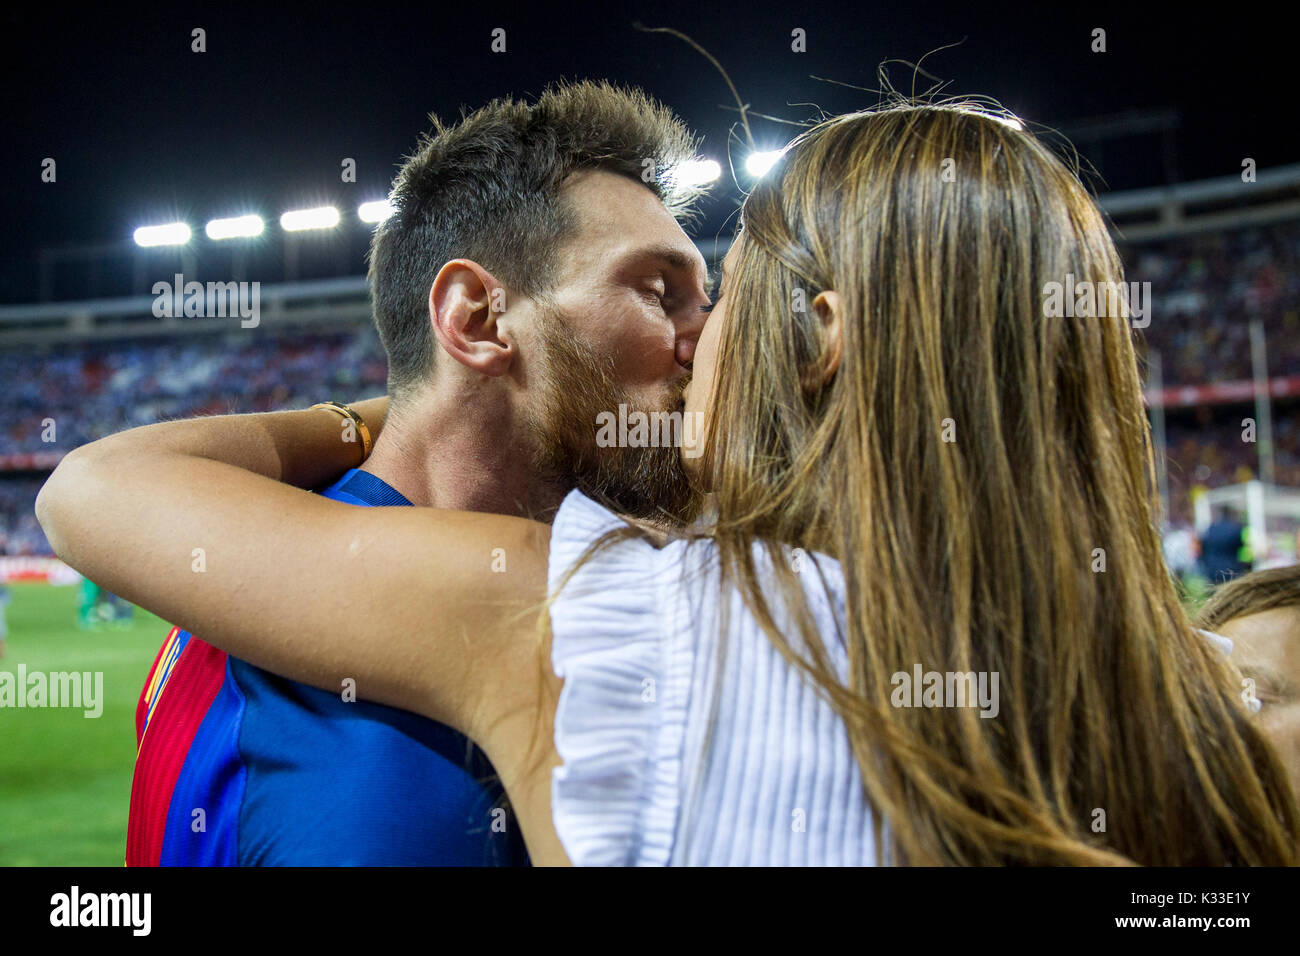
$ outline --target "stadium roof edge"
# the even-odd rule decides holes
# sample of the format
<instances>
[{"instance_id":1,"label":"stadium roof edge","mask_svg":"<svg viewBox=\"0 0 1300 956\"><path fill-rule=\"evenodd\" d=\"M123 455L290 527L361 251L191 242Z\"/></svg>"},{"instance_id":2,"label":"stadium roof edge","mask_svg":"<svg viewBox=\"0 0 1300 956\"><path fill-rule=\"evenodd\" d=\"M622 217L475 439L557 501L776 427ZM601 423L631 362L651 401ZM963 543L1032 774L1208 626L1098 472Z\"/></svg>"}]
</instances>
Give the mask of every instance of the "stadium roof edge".
<instances>
[{"instance_id":1,"label":"stadium roof edge","mask_svg":"<svg viewBox=\"0 0 1300 956\"><path fill-rule=\"evenodd\" d=\"M80 314L95 316L127 315L151 311L157 295L139 295L124 297L10 305L0 305L0 323L55 319ZM284 283L258 285L262 302L272 302L346 295L368 294L367 281L363 275ZM210 280L227 282L232 280Z\"/></svg>"},{"instance_id":2,"label":"stadium roof edge","mask_svg":"<svg viewBox=\"0 0 1300 956\"><path fill-rule=\"evenodd\" d=\"M1171 202L1188 202L1232 198L1239 195L1242 185L1249 185L1260 191L1270 191L1275 188L1300 185L1300 163L1260 170L1253 183L1245 183L1239 174L1167 186L1111 193L1098 197L1098 204L1109 213L1121 213L1144 209L1154 209Z\"/></svg>"}]
</instances>

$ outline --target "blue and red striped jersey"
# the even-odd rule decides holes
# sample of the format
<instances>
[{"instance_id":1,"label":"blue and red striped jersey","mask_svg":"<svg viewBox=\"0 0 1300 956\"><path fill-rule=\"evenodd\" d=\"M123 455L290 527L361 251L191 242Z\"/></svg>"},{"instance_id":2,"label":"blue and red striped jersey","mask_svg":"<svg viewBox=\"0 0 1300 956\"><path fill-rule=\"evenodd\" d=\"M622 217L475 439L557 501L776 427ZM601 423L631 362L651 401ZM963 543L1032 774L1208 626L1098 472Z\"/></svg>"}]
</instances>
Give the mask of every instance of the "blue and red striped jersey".
<instances>
[{"instance_id":1,"label":"blue and red striped jersey","mask_svg":"<svg viewBox=\"0 0 1300 956\"><path fill-rule=\"evenodd\" d=\"M288 681L231 657L179 628L171 629L155 661L138 703L136 718L138 753L132 788L126 858L127 866L182 865L526 865L528 860L518 827L503 807L503 792L486 757L461 733L423 717ZM353 469L321 494L356 505L411 505L395 489L369 473Z\"/></svg>"}]
</instances>

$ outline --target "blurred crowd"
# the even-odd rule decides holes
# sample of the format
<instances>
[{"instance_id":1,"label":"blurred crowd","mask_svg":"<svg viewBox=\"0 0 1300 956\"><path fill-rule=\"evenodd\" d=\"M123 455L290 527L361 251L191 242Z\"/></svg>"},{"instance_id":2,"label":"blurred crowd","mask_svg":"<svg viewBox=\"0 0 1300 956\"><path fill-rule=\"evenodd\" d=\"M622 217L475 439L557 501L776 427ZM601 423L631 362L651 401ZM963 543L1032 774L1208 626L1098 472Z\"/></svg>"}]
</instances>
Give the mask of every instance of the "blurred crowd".
<instances>
[{"instance_id":1,"label":"blurred crowd","mask_svg":"<svg viewBox=\"0 0 1300 956\"><path fill-rule=\"evenodd\" d=\"M368 329L326 334L311 334L275 339L236 333L226 337L200 336L188 339L80 344L45 352L14 350L0 355L0 375L7 412L0 453L65 451L125 428L178 417L246 411L263 411L340 397L382 392L386 379L386 362L375 332ZM45 441L52 418L55 442Z\"/></svg>"},{"instance_id":2,"label":"blurred crowd","mask_svg":"<svg viewBox=\"0 0 1300 956\"><path fill-rule=\"evenodd\" d=\"M1254 418L1254 408L1217 409L1200 408L1191 413L1186 421L1171 422L1166 429L1167 464L1170 494L1169 517L1172 524L1187 525L1192 523L1192 492L1196 487L1215 488L1259 478L1259 443L1243 440L1243 418ZM1300 489L1300 404L1292 402L1274 409L1273 439L1275 462L1275 483Z\"/></svg>"},{"instance_id":3,"label":"blurred crowd","mask_svg":"<svg viewBox=\"0 0 1300 956\"><path fill-rule=\"evenodd\" d=\"M1272 377L1300 374L1300 220L1283 223L1137 245L1123 249L1128 282L1151 282L1151 317L1139 340L1139 351L1159 351L1166 385L1187 385L1252 378L1249 321L1256 318L1263 322L1268 349L1268 374Z\"/></svg>"},{"instance_id":4,"label":"blurred crowd","mask_svg":"<svg viewBox=\"0 0 1300 956\"><path fill-rule=\"evenodd\" d=\"M296 407L331 398L345 400L382 391L386 377L385 355L372 328L366 328L328 333L302 333L279 338L239 333L144 341L120 341L9 350L0 355L0 390L7 409L0 435L0 459L20 453L61 452L121 429L175 417ZM1151 323L1139 336L1139 351L1159 350L1166 387L1247 379L1252 375L1248 320L1260 318L1266 331L1269 376L1300 375L1300 220L1285 223L1135 245L1123 249L1129 281L1151 282ZM1215 487L1257 476L1258 445L1242 440L1241 418L1254 415L1253 408L1234 406L1171 412L1167 431L1171 526L1185 529L1192 521L1191 493L1196 486ZM0 470L0 554L45 554L49 549L31 511L40 476L7 476ZM1278 483L1300 488L1300 404L1278 405L1274 424Z\"/></svg>"},{"instance_id":5,"label":"blurred crowd","mask_svg":"<svg viewBox=\"0 0 1300 956\"><path fill-rule=\"evenodd\" d=\"M1128 281L1151 282L1151 322L1138 338L1139 353L1145 358L1158 351L1165 387L1248 380L1253 376L1250 321L1258 318L1265 333L1267 373L1270 378L1300 375L1300 220L1137 245L1123 249ZM1169 492L1166 543L1190 540L1193 521L1193 498L1199 491L1260 478L1259 428L1253 403L1170 410L1166 431L1166 456ZM1273 404L1273 434L1276 484L1300 489L1300 404L1293 400Z\"/></svg>"},{"instance_id":6,"label":"blurred crowd","mask_svg":"<svg viewBox=\"0 0 1300 956\"><path fill-rule=\"evenodd\" d=\"M122 429L180 417L301 407L332 398L346 401L384 392L387 362L374 330L368 328L343 332L302 334L276 339L237 333L224 337L208 335L184 339L81 344L44 351L16 349L0 354L0 375L7 412L0 440L0 457L26 452L63 452ZM31 510L43 478L0 475L0 554L48 554L49 548Z\"/></svg>"},{"instance_id":7,"label":"blurred crowd","mask_svg":"<svg viewBox=\"0 0 1300 956\"><path fill-rule=\"evenodd\" d=\"M33 508L36 496L44 481L44 477L8 477L0 475L0 555L47 555L52 553L34 514Z\"/></svg>"}]
</instances>

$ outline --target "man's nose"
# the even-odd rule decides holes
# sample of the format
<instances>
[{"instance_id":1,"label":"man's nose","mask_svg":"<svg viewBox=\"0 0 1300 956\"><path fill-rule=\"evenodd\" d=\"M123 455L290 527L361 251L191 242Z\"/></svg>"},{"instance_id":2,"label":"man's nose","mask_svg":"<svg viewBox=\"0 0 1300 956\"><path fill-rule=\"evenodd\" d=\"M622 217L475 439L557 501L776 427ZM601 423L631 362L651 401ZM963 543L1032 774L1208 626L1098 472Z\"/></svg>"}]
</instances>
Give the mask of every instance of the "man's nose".
<instances>
[{"instance_id":1,"label":"man's nose","mask_svg":"<svg viewBox=\"0 0 1300 956\"><path fill-rule=\"evenodd\" d=\"M696 310L678 324L677 336L675 346L675 351L677 363L686 368L690 368L698 341L708 317L707 313Z\"/></svg>"}]
</instances>

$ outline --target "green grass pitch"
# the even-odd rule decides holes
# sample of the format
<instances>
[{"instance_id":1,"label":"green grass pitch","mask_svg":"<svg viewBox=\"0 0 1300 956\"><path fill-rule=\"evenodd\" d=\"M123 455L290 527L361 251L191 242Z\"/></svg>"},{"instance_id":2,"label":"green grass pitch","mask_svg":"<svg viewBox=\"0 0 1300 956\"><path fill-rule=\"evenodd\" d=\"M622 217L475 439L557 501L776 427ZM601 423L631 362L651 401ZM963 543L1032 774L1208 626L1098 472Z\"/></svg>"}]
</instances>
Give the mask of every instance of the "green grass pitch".
<instances>
[{"instance_id":1,"label":"green grass pitch","mask_svg":"<svg viewBox=\"0 0 1300 956\"><path fill-rule=\"evenodd\" d=\"M80 630L77 625L78 588L19 582L11 585L12 600L7 609L9 636L0 671L17 675L21 663L28 672L103 672L103 713L97 718L87 718L81 709L0 707L0 866L38 865L123 866L130 792L135 755L134 711L148 671L170 627L158 618L136 607L132 625L121 629Z\"/></svg>"}]
</instances>

